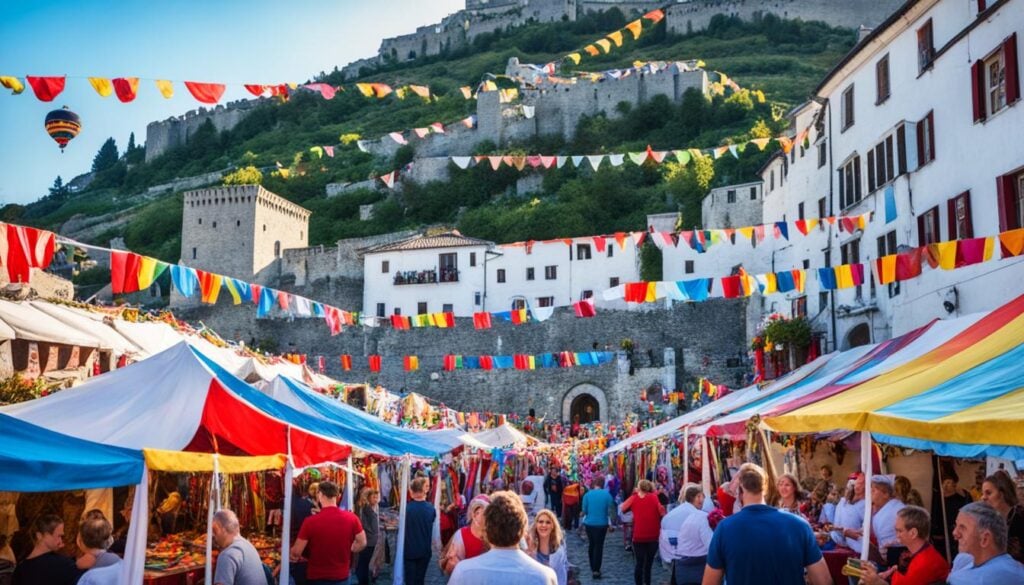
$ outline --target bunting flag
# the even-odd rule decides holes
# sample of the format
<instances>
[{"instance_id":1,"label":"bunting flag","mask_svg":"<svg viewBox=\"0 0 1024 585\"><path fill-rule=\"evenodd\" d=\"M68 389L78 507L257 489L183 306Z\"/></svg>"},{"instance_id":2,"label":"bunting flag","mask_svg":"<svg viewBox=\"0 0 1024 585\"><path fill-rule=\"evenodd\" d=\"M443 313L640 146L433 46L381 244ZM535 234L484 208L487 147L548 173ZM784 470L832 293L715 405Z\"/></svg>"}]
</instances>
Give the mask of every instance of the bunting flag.
<instances>
[{"instance_id":1,"label":"bunting flag","mask_svg":"<svg viewBox=\"0 0 1024 585\"><path fill-rule=\"evenodd\" d=\"M222 283L222 275L197 270L196 272L199 279L201 298L201 302L209 304L215 304L218 298Z\"/></svg>"},{"instance_id":2,"label":"bunting flag","mask_svg":"<svg viewBox=\"0 0 1024 585\"><path fill-rule=\"evenodd\" d=\"M119 100L123 103L133 102L136 97L139 83L139 79L134 77L116 78L112 80L114 90Z\"/></svg>"},{"instance_id":3,"label":"bunting flag","mask_svg":"<svg viewBox=\"0 0 1024 585\"><path fill-rule=\"evenodd\" d=\"M168 80L155 80L155 85L157 86L158 90L165 99L169 99L173 97L174 93L174 90L172 82Z\"/></svg>"},{"instance_id":4,"label":"bunting flag","mask_svg":"<svg viewBox=\"0 0 1024 585\"><path fill-rule=\"evenodd\" d=\"M379 373L381 371L382 359L381 355L374 355L368 356L368 366L370 371L375 373Z\"/></svg>"},{"instance_id":5,"label":"bunting flag","mask_svg":"<svg viewBox=\"0 0 1024 585\"><path fill-rule=\"evenodd\" d=\"M88 80L95 91L102 97L108 97L113 94L114 90L113 85L110 80L111 79L96 77L89 77Z\"/></svg>"},{"instance_id":6,"label":"bunting flag","mask_svg":"<svg viewBox=\"0 0 1024 585\"><path fill-rule=\"evenodd\" d=\"M628 303L639 303L652 302L657 299L657 290L656 283L652 282L635 282L625 284L625 291L624 300Z\"/></svg>"},{"instance_id":7,"label":"bunting flag","mask_svg":"<svg viewBox=\"0 0 1024 585\"><path fill-rule=\"evenodd\" d=\"M1004 232L999 235L999 239L1001 248L1001 257L1004 258L1020 256L1024 249L1024 228L1017 229Z\"/></svg>"},{"instance_id":8,"label":"bunting flag","mask_svg":"<svg viewBox=\"0 0 1024 585\"><path fill-rule=\"evenodd\" d=\"M168 268L168 264L153 258L145 257L140 257L140 267L137 276L138 290L147 290L163 273Z\"/></svg>"},{"instance_id":9,"label":"bunting flag","mask_svg":"<svg viewBox=\"0 0 1024 585\"><path fill-rule=\"evenodd\" d=\"M511 322L515 325L519 325L527 323L529 319L527 309L519 309L510 311L510 316Z\"/></svg>"},{"instance_id":10,"label":"bunting flag","mask_svg":"<svg viewBox=\"0 0 1024 585\"><path fill-rule=\"evenodd\" d=\"M121 294L139 291L139 274L141 262L141 256L127 251L113 250L110 257L112 294Z\"/></svg>"},{"instance_id":11,"label":"bunting flag","mask_svg":"<svg viewBox=\"0 0 1024 585\"><path fill-rule=\"evenodd\" d=\"M380 83L357 83L356 86L359 92L366 97L370 97L383 98L393 92L392 88L386 84Z\"/></svg>"},{"instance_id":12,"label":"bunting flag","mask_svg":"<svg viewBox=\"0 0 1024 585\"><path fill-rule=\"evenodd\" d=\"M408 372L413 371L417 371L419 368L419 361L417 356L413 355L404 356L403 363L404 370Z\"/></svg>"},{"instance_id":13,"label":"bunting flag","mask_svg":"<svg viewBox=\"0 0 1024 585\"><path fill-rule=\"evenodd\" d=\"M247 282L228 277L224 277L224 285L232 298L234 305L238 305L244 302L251 302L253 293L252 288Z\"/></svg>"},{"instance_id":14,"label":"bunting flag","mask_svg":"<svg viewBox=\"0 0 1024 585\"><path fill-rule=\"evenodd\" d=\"M941 242L930 244L926 247L927 254L926 259L932 268L941 268L944 270L951 270L956 267L957 247L958 242L954 239L953 241Z\"/></svg>"},{"instance_id":15,"label":"bunting flag","mask_svg":"<svg viewBox=\"0 0 1024 585\"><path fill-rule=\"evenodd\" d=\"M257 318L261 318L267 316L273 309L275 305L277 296L274 290L264 286L260 291L257 302Z\"/></svg>"},{"instance_id":16,"label":"bunting flag","mask_svg":"<svg viewBox=\"0 0 1024 585\"><path fill-rule=\"evenodd\" d=\"M991 260L995 245L995 238L991 237L964 239L958 241L955 265L956 268L972 265Z\"/></svg>"},{"instance_id":17,"label":"bunting flag","mask_svg":"<svg viewBox=\"0 0 1024 585\"><path fill-rule=\"evenodd\" d=\"M35 95L40 101L47 102L53 101L64 89L66 80L66 76L50 77L26 76L26 80L32 88Z\"/></svg>"},{"instance_id":18,"label":"bunting flag","mask_svg":"<svg viewBox=\"0 0 1024 585\"><path fill-rule=\"evenodd\" d=\"M642 30L642 20L636 20L627 24L624 28L624 30L628 30L632 35L633 39L636 40L640 37Z\"/></svg>"},{"instance_id":19,"label":"bunting flag","mask_svg":"<svg viewBox=\"0 0 1024 585\"><path fill-rule=\"evenodd\" d=\"M491 329L491 313L487 312L477 312L473 314L474 328L478 330L483 329Z\"/></svg>"},{"instance_id":20,"label":"bunting flag","mask_svg":"<svg viewBox=\"0 0 1024 585\"><path fill-rule=\"evenodd\" d=\"M400 330L408 330L411 326L410 317L406 316L398 315L392 315L390 318L391 324L393 329Z\"/></svg>"},{"instance_id":21,"label":"bunting flag","mask_svg":"<svg viewBox=\"0 0 1024 585\"><path fill-rule=\"evenodd\" d=\"M189 81L185 81L184 84L193 97L198 101L205 104L217 104L225 91L226 85L218 83L205 83Z\"/></svg>"},{"instance_id":22,"label":"bunting flag","mask_svg":"<svg viewBox=\"0 0 1024 585\"><path fill-rule=\"evenodd\" d=\"M11 90L13 96L20 94L24 91L24 85L19 78L12 76L0 76L0 86Z\"/></svg>"},{"instance_id":23,"label":"bunting flag","mask_svg":"<svg viewBox=\"0 0 1024 585\"><path fill-rule=\"evenodd\" d=\"M777 287L778 292L783 293L794 291L803 293L805 289L805 271L800 268L775 274Z\"/></svg>"},{"instance_id":24,"label":"bunting flag","mask_svg":"<svg viewBox=\"0 0 1024 585\"><path fill-rule=\"evenodd\" d=\"M340 356L340 363L342 370L346 372L351 371L352 367L352 356L348 354L344 354Z\"/></svg>"},{"instance_id":25,"label":"bunting flag","mask_svg":"<svg viewBox=\"0 0 1024 585\"><path fill-rule=\"evenodd\" d=\"M657 24L659 22L663 19L665 15L663 9L655 9L643 15L643 19L650 20L653 24Z\"/></svg>"},{"instance_id":26,"label":"bunting flag","mask_svg":"<svg viewBox=\"0 0 1024 585\"><path fill-rule=\"evenodd\" d=\"M593 299L587 299L573 303L574 312L577 317L587 318L596 316L596 309Z\"/></svg>"},{"instance_id":27,"label":"bunting flag","mask_svg":"<svg viewBox=\"0 0 1024 585\"><path fill-rule=\"evenodd\" d=\"M46 269L51 263L55 250L55 233L31 227L0 223L0 264L6 267L8 277L11 283L31 283L31 272L32 268L41 269Z\"/></svg>"},{"instance_id":28,"label":"bunting flag","mask_svg":"<svg viewBox=\"0 0 1024 585\"><path fill-rule=\"evenodd\" d=\"M187 298L191 298L198 289L199 281L195 269L186 266L176 265L171 265L170 269L171 271L172 282L174 286L183 297Z\"/></svg>"}]
</instances>

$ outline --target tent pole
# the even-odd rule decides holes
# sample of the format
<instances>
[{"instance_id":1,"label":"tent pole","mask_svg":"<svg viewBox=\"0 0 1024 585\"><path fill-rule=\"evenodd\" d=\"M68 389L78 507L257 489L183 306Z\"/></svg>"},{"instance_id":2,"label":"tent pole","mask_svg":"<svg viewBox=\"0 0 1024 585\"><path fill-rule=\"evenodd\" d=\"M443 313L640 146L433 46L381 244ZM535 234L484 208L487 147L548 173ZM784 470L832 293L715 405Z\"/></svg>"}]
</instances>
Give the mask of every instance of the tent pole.
<instances>
[{"instance_id":1,"label":"tent pole","mask_svg":"<svg viewBox=\"0 0 1024 585\"><path fill-rule=\"evenodd\" d=\"M141 583L143 579L146 546L149 521L149 502L148 493L150 477L148 467L144 465L142 477L136 488L126 543L126 547L121 577L123 583Z\"/></svg>"},{"instance_id":2,"label":"tent pole","mask_svg":"<svg viewBox=\"0 0 1024 585\"><path fill-rule=\"evenodd\" d=\"M689 428L688 426L684 428L683 457L683 483L685 487L689 482Z\"/></svg>"},{"instance_id":3,"label":"tent pole","mask_svg":"<svg viewBox=\"0 0 1024 585\"><path fill-rule=\"evenodd\" d=\"M353 458L351 453L347 459L346 495L347 509L352 512L354 512L354 501L353 497L354 493L354 484L355 476L353 472L354 469L353 464Z\"/></svg>"},{"instance_id":4,"label":"tent pole","mask_svg":"<svg viewBox=\"0 0 1024 585\"><path fill-rule=\"evenodd\" d=\"M704 493L710 496L711 492L711 480L710 457L710 440L705 434L702 438L702 485Z\"/></svg>"},{"instance_id":5,"label":"tent pole","mask_svg":"<svg viewBox=\"0 0 1024 585\"><path fill-rule=\"evenodd\" d=\"M212 453L213 469L208 506L208 518L206 540L206 561L204 571L205 583L213 583L213 561L212 554L213 540L212 527L215 512L220 510L219 477L219 454Z\"/></svg>"},{"instance_id":6,"label":"tent pole","mask_svg":"<svg viewBox=\"0 0 1024 585\"><path fill-rule=\"evenodd\" d=\"M287 454L284 471L284 503L281 539L281 561L279 578L281 583L288 583L290 575L290 530L293 493L293 468L291 437L291 428L289 424L287 435Z\"/></svg>"},{"instance_id":7,"label":"tent pole","mask_svg":"<svg viewBox=\"0 0 1024 585\"><path fill-rule=\"evenodd\" d=\"M936 453L935 459L936 465L936 471L938 476L939 494L943 519L943 537L947 559L952 559L951 552L951 546L948 529L949 525L948 513L945 504L945 497L942 488L943 480L941 466L941 462L939 457Z\"/></svg>"},{"instance_id":8,"label":"tent pole","mask_svg":"<svg viewBox=\"0 0 1024 585\"><path fill-rule=\"evenodd\" d=\"M403 560L404 550L404 542L406 530L406 514L410 475L411 460L410 456L406 455L401 462L401 477L400 504L398 530L396 537L396 549L393 566L394 568L393 581L393 585L404 585L404 564Z\"/></svg>"},{"instance_id":9,"label":"tent pole","mask_svg":"<svg viewBox=\"0 0 1024 585\"><path fill-rule=\"evenodd\" d=\"M861 448L862 468L865 474L865 494L864 501L865 511L862 529L863 530L861 560L867 560L870 552L871 519L872 505L872 500L870 486L871 478L874 472L873 468L872 445L871 432L862 429L861 434Z\"/></svg>"}]
</instances>

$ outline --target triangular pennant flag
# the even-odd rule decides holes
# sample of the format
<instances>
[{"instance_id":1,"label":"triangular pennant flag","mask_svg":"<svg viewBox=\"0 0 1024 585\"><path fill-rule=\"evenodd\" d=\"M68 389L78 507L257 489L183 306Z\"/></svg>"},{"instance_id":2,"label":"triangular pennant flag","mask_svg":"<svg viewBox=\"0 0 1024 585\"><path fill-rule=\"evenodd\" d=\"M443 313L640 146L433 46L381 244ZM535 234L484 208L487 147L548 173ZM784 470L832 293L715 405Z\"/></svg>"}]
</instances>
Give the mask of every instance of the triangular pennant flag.
<instances>
[{"instance_id":1,"label":"triangular pennant flag","mask_svg":"<svg viewBox=\"0 0 1024 585\"><path fill-rule=\"evenodd\" d=\"M642 20L636 20L627 24L624 29L629 31L632 35L634 40L638 39L640 37L642 30Z\"/></svg>"},{"instance_id":2,"label":"triangular pennant flag","mask_svg":"<svg viewBox=\"0 0 1024 585\"><path fill-rule=\"evenodd\" d=\"M580 155L574 155L570 157L572 162L574 166L579 167L583 161L587 157Z\"/></svg>"},{"instance_id":3,"label":"triangular pennant flag","mask_svg":"<svg viewBox=\"0 0 1024 585\"><path fill-rule=\"evenodd\" d=\"M627 153L630 160L635 164L639 166L643 165L646 161L648 157L647 150L642 152L633 152Z\"/></svg>"},{"instance_id":4,"label":"triangular pennant flag","mask_svg":"<svg viewBox=\"0 0 1024 585\"><path fill-rule=\"evenodd\" d=\"M617 232L613 235L621 250L625 250L626 234L623 232Z\"/></svg>"},{"instance_id":5,"label":"triangular pennant flag","mask_svg":"<svg viewBox=\"0 0 1024 585\"><path fill-rule=\"evenodd\" d=\"M570 161L569 157L565 156L556 156L556 167L560 169L560 168L564 167L566 163Z\"/></svg>"},{"instance_id":6,"label":"triangular pennant flag","mask_svg":"<svg viewBox=\"0 0 1024 585\"><path fill-rule=\"evenodd\" d=\"M553 156L540 156L541 162L541 166L548 169L552 168L555 165L557 157Z\"/></svg>"},{"instance_id":7,"label":"triangular pennant flag","mask_svg":"<svg viewBox=\"0 0 1024 585\"><path fill-rule=\"evenodd\" d=\"M750 142L756 145L760 149L762 152L770 141L770 138L759 138L755 139L752 139Z\"/></svg>"},{"instance_id":8,"label":"triangular pennant flag","mask_svg":"<svg viewBox=\"0 0 1024 585\"><path fill-rule=\"evenodd\" d=\"M454 164L459 168L463 170L467 169L472 161L472 157L466 156L454 156L450 158Z\"/></svg>"},{"instance_id":9,"label":"triangular pennant flag","mask_svg":"<svg viewBox=\"0 0 1024 585\"><path fill-rule=\"evenodd\" d=\"M392 171L380 177L382 181L389 189L394 187L395 180L397 175L397 171Z\"/></svg>"},{"instance_id":10,"label":"triangular pennant flag","mask_svg":"<svg viewBox=\"0 0 1024 585\"><path fill-rule=\"evenodd\" d=\"M256 97L260 97L267 91L267 86L258 84L245 84L244 87L248 92Z\"/></svg>"},{"instance_id":11,"label":"triangular pennant flag","mask_svg":"<svg viewBox=\"0 0 1024 585\"><path fill-rule=\"evenodd\" d=\"M333 158L334 156L334 147L332 146L323 146L324 151L328 156L329 157Z\"/></svg>"},{"instance_id":12,"label":"triangular pennant flag","mask_svg":"<svg viewBox=\"0 0 1024 585\"><path fill-rule=\"evenodd\" d=\"M493 171L494 170L498 170L503 162L503 157L499 156L487 156L488 160Z\"/></svg>"},{"instance_id":13,"label":"triangular pennant flag","mask_svg":"<svg viewBox=\"0 0 1024 585\"><path fill-rule=\"evenodd\" d=\"M663 19L665 15L663 9L656 9L644 14L642 18L649 20L655 24L659 22Z\"/></svg>"},{"instance_id":14,"label":"triangular pennant flag","mask_svg":"<svg viewBox=\"0 0 1024 585\"><path fill-rule=\"evenodd\" d=\"M600 165L604 158L604 155L589 155L586 157L594 171L599 169Z\"/></svg>"},{"instance_id":15,"label":"triangular pennant flag","mask_svg":"<svg viewBox=\"0 0 1024 585\"><path fill-rule=\"evenodd\" d=\"M573 63L577 65L580 63L581 59L581 54L579 53L572 53L568 55L567 54L566 58L572 61L573 61Z\"/></svg>"},{"instance_id":16,"label":"triangular pennant flag","mask_svg":"<svg viewBox=\"0 0 1024 585\"><path fill-rule=\"evenodd\" d=\"M609 154L608 157L609 162L613 167L617 167L623 165L625 154Z\"/></svg>"},{"instance_id":17,"label":"triangular pennant flag","mask_svg":"<svg viewBox=\"0 0 1024 585\"><path fill-rule=\"evenodd\" d=\"M611 39L614 43L616 47L621 47L623 43L623 34L621 30L618 30L607 35L607 38Z\"/></svg>"},{"instance_id":18,"label":"triangular pennant flag","mask_svg":"<svg viewBox=\"0 0 1024 585\"><path fill-rule=\"evenodd\" d=\"M49 102L56 98L64 90L66 78L65 76L53 77L48 77L26 76L26 80L32 88L35 95L40 101Z\"/></svg>"},{"instance_id":19,"label":"triangular pennant flag","mask_svg":"<svg viewBox=\"0 0 1024 585\"><path fill-rule=\"evenodd\" d=\"M611 49L612 44L610 40L605 38L595 41L595 44L599 46L602 49L604 53L609 53Z\"/></svg>"},{"instance_id":20,"label":"triangular pennant flag","mask_svg":"<svg viewBox=\"0 0 1024 585\"><path fill-rule=\"evenodd\" d=\"M999 238L1001 249L1001 258L1007 258L1019 256L1024 250L1024 227L1012 230L1006 231L999 234Z\"/></svg>"},{"instance_id":21,"label":"triangular pennant flag","mask_svg":"<svg viewBox=\"0 0 1024 585\"><path fill-rule=\"evenodd\" d=\"M91 85L97 93L102 97L108 97L113 94L114 88L109 78L89 77L88 80Z\"/></svg>"},{"instance_id":22,"label":"triangular pennant flag","mask_svg":"<svg viewBox=\"0 0 1024 585\"><path fill-rule=\"evenodd\" d=\"M392 132L387 135L397 143L403 145L409 144L408 142L401 132Z\"/></svg>"}]
</instances>

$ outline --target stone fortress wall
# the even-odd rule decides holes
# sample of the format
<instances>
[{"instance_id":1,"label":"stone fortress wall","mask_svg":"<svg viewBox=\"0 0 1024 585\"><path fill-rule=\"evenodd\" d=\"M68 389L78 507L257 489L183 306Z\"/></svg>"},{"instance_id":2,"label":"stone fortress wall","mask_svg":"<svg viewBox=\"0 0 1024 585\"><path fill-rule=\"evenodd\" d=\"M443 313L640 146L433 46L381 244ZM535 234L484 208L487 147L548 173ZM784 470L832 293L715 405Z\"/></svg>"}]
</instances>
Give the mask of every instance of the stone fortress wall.
<instances>
[{"instance_id":1,"label":"stone fortress wall","mask_svg":"<svg viewBox=\"0 0 1024 585\"><path fill-rule=\"evenodd\" d=\"M189 137L203 125L207 120L211 120L218 133L232 129L261 103L260 98L250 100L239 100L216 106L210 109L202 107L187 112L183 115L149 123L146 132L146 162L149 162L168 151L186 144Z\"/></svg>"}]
</instances>

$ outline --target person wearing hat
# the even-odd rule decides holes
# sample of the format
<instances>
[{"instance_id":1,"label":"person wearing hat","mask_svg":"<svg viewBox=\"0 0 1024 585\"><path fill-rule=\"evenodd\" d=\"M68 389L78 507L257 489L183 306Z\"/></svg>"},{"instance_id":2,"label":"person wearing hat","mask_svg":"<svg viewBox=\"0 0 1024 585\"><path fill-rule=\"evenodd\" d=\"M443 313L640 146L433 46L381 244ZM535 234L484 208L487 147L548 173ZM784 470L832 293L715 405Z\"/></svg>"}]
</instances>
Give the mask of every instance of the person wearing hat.
<instances>
[{"instance_id":1,"label":"person wearing hat","mask_svg":"<svg viewBox=\"0 0 1024 585\"><path fill-rule=\"evenodd\" d=\"M491 499L486 495L478 495L471 500L467 512L469 524L456 531L440 561L441 570L447 575L451 575L456 565L461 561L481 555L489 550L489 546L486 541L486 530L485 511Z\"/></svg>"},{"instance_id":2,"label":"person wearing hat","mask_svg":"<svg viewBox=\"0 0 1024 585\"><path fill-rule=\"evenodd\" d=\"M962 508L973 501L970 495L958 487L959 477L952 465L944 464L940 465L941 492L942 499L932 497L932 516L933 520L931 534L933 543L944 557L947 553L947 541L949 546L949 560L954 559L958 553L958 544L952 535L957 516Z\"/></svg>"},{"instance_id":3,"label":"person wearing hat","mask_svg":"<svg viewBox=\"0 0 1024 585\"><path fill-rule=\"evenodd\" d=\"M873 539L877 544L878 550L887 567L895 566L901 554L906 551L906 547L902 545L897 537L896 528L897 513L906 506L895 497L895 477L891 475L874 475L871 480L872 512L871 526Z\"/></svg>"}]
</instances>

